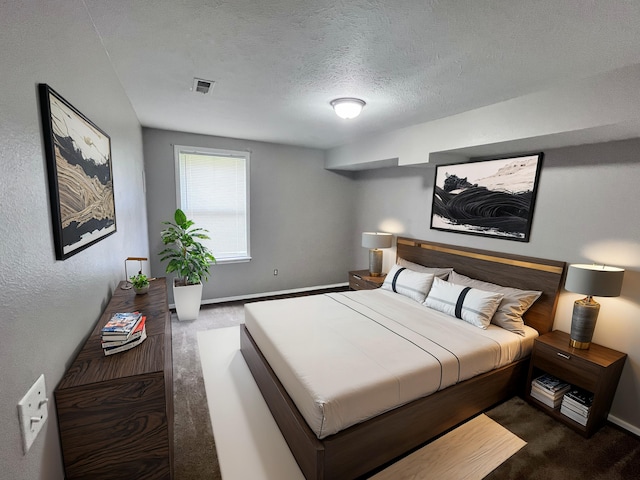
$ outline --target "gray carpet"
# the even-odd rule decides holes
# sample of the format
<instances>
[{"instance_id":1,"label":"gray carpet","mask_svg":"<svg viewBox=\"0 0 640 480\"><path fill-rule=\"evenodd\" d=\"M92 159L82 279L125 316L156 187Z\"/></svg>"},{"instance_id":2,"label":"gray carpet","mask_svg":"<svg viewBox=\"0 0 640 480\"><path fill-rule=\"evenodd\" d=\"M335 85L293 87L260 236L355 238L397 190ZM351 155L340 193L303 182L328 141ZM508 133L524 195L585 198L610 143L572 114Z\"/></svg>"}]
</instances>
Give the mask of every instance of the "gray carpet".
<instances>
[{"instance_id":1,"label":"gray carpet","mask_svg":"<svg viewBox=\"0 0 640 480\"><path fill-rule=\"evenodd\" d=\"M528 443L528 444L484 479L489 480L522 479L541 480L570 479L609 480L623 480L640 479L640 440L615 426L606 425L591 437L587 439L531 406L520 398L516 397L487 412L488 416Z\"/></svg>"},{"instance_id":2,"label":"gray carpet","mask_svg":"<svg viewBox=\"0 0 640 480\"><path fill-rule=\"evenodd\" d=\"M565 480L569 478L596 480L627 480L640 478L640 439L608 424L589 439L584 438L516 397L486 412L487 415L527 442L526 446L486 477L487 480L523 479L542 480ZM209 417L197 345L196 332L238 325L244 321L243 303L226 304L203 307L197 320L190 322L178 322L176 315L172 314L174 376L175 440L175 480L216 480L221 479Z\"/></svg>"},{"instance_id":3,"label":"gray carpet","mask_svg":"<svg viewBox=\"0 0 640 480\"><path fill-rule=\"evenodd\" d=\"M180 322L175 313L172 313L172 325L174 393L174 480L217 480L221 479L210 421L197 343L196 332L239 325L244 319L243 303L233 303L219 306L203 307L197 320L188 322Z\"/></svg>"}]
</instances>

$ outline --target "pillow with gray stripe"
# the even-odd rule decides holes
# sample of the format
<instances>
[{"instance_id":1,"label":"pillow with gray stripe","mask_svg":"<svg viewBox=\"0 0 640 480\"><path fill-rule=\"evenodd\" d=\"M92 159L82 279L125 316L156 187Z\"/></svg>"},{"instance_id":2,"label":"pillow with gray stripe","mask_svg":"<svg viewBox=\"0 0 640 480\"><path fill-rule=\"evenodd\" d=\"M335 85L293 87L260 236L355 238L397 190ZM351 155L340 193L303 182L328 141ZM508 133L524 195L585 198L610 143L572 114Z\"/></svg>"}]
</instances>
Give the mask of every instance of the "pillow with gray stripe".
<instances>
[{"instance_id":1,"label":"pillow with gray stripe","mask_svg":"<svg viewBox=\"0 0 640 480\"><path fill-rule=\"evenodd\" d=\"M491 323L523 336L525 335L523 315L541 295L542 291L533 291L501 286L496 284L482 281L465 276L453 271L448 280L452 283L488 291L500 293L505 295L492 319Z\"/></svg>"},{"instance_id":2,"label":"pillow with gray stripe","mask_svg":"<svg viewBox=\"0 0 640 480\"><path fill-rule=\"evenodd\" d=\"M394 265L385 278L381 288L394 292L412 299L420 303L424 301L431 287L434 278L433 274L417 272L398 265Z\"/></svg>"},{"instance_id":3,"label":"pillow with gray stripe","mask_svg":"<svg viewBox=\"0 0 640 480\"><path fill-rule=\"evenodd\" d=\"M397 257L396 263L400 266L405 267L409 269L417 272L426 273L431 273L435 276L440 278L446 280L449 275L453 270L453 268L440 268L425 266L411 262L400 257Z\"/></svg>"},{"instance_id":4,"label":"pillow with gray stripe","mask_svg":"<svg viewBox=\"0 0 640 480\"><path fill-rule=\"evenodd\" d=\"M500 293L490 292L485 291L444 281L435 277L432 286L423 304L429 307L465 321L473 325L483 329L487 328L504 295Z\"/></svg>"}]
</instances>

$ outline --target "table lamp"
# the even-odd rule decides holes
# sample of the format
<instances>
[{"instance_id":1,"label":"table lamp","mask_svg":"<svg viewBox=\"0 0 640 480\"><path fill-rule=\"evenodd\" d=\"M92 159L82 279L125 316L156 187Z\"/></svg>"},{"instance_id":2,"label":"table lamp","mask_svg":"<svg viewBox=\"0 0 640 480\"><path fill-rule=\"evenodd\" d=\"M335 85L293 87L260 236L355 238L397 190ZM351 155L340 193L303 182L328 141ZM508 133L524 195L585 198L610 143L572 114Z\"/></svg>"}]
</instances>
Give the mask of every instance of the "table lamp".
<instances>
[{"instance_id":1,"label":"table lamp","mask_svg":"<svg viewBox=\"0 0 640 480\"><path fill-rule=\"evenodd\" d=\"M364 232L362 235L362 246L369 249L369 272L371 276L376 277L381 275L383 255L381 248L388 248L392 246L392 234L388 233L374 232Z\"/></svg>"},{"instance_id":2,"label":"table lamp","mask_svg":"<svg viewBox=\"0 0 640 480\"><path fill-rule=\"evenodd\" d=\"M573 292L588 295L585 298L575 301L573 310L570 340L570 346L580 349L588 349L594 332L600 306L593 298L593 296L615 297L620 295L624 273L624 269L600 265L573 264L569 266L565 283L565 289Z\"/></svg>"},{"instance_id":3,"label":"table lamp","mask_svg":"<svg viewBox=\"0 0 640 480\"><path fill-rule=\"evenodd\" d=\"M125 270L125 284L121 285L121 289L131 289L132 287L132 283L130 282L130 278L128 274L127 267L127 262L130 261L138 261L140 262L139 267L139 272L137 273L142 273L142 261L146 261L149 259L145 257L127 257L124 262Z\"/></svg>"}]
</instances>

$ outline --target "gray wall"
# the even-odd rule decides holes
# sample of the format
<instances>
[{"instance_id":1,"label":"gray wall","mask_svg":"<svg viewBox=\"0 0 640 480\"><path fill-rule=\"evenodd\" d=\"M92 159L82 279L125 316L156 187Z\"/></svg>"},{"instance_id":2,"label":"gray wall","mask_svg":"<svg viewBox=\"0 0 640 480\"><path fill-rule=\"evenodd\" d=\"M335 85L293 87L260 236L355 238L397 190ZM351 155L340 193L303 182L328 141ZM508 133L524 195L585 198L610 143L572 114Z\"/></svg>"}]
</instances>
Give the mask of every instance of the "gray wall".
<instances>
[{"instance_id":1,"label":"gray wall","mask_svg":"<svg viewBox=\"0 0 640 480\"><path fill-rule=\"evenodd\" d=\"M408 236L440 242L565 261L569 263L603 263L626 268L622 296L618 298L597 298L602 307L593 341L627 353L628 357L612 408L612 420L640 435L640 274L640 216L638 212L640 169L640 139L558 149L545 151L533 221L530 242L524 243L430 230L429 225L434 172L433 168L399 167L357 173L353 188L357 193L357 212L352 241L360 266L367 266L366 252L357 248L359 244L358 232L374 228ZM569 332L573 302L584 296L567 292L561 296L553 328ZM394 259L394 251L385 251L385 269L389 269Z\"/></svg>"},{"instance_id":2,"label":"gray wall","mask_svg":"<svg viewBox=\"0 0 640 480\"><path fill-rule=\"evenodd\" d=\"M250 204L251 262L215 265L203 292L203 301L260 293L347 282L348 269L354 253L349 249L354 215L353 195L350 178L324 169L324 153L320 150L146 128L143 132L152 275L164 277L166 264L161 263L157 254L161 249L160 232L163 228L162 221L172 220L176 205L175 170L173 148L174 144L234 150L250 151ZM272 274L274 269L280 270L277 277Z\"/></svg>"},{"instance_id":3,"label":"gray wall","mask_svg":"<svg viewBox=\"0 0 640 480\"><path fill-rule=\"evenodd\" d=\"M63 475L53 391L83 341L93 328L118 281L124 279L123 262L128 255L148 255L145 196L142 190L143 161L141 128L91 24L82 1L55 0L47 2L2 2L0 18L0 60L2 81L0 87L0 223L2 230L0 249L0 303L2 310L0 331L0 477L13 480L62 479ZM64 261L55 261L46 172L37 95L37 83L47 83L111 136L117 227L115 234ZM41 373L45 375L49 405L49 419L27 455L23 455L18 422L17 403Z\"/></svg>"},{"instance_id":4,"label":"gray wall","mask_svg":"<svg viewBox=\"0 0 640 480\"><path fill-rule=\"evenodd\" d=\"M217 265L204 297L210 299L344 282L347 269L367 267L367 251L360 247L360 235L363 230L379 229L432 240L576 262L593 260L627 268L621 298L599 299L602 308L594 341L630 353L612 410L615 419L640 434L640 264L640 224L637 213L640 140L594 145L546 151L530 242L526 244L431 231L428 224L433 170L420 168L402 168L359 173L355 180L324 170L322 151L253 142L151 130L144 132L145 166L142 159L143 137L135 115L117 79L80 0L52 0L46 3L2 2L0 18L0 63L3 72L0 87L0 222L2 230L0 245L0 434L0 477L13 479L62 479L63 475L54 404L50 402L48 422L27 455L22 453L16 404L40 374L45 373L48 398L80 346L93 327L119 280L124 279L123 260L128 256L150 256L153 275L163 275L164 267L158 263L160 221L170 218L175 207L172 143L252 150L252 179L251 218L253 259L249 264ZM55 261L36 86L41 81L49 84L111 136L118 232L66 261ZM575 294L563 293L554 326L568 332ZM148 223L142 180L143 166L147 175ZM388 267L393 251L385 252ZM273 268L280 269L279 277L273 277Z\"/></svg>"}]
</instances>

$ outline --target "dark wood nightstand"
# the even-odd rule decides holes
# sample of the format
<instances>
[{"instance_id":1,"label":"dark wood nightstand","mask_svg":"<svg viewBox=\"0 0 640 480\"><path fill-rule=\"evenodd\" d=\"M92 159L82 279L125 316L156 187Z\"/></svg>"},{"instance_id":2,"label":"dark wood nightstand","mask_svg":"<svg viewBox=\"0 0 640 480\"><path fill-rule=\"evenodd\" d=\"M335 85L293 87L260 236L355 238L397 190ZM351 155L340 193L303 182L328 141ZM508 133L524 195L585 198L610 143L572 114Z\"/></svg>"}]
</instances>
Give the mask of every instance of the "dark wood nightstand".
<instances>
[{"instance_id":1,"label":"dark wood nightstand","mask_svg":"<svg viewBox=\"0 0 640 480\"><path fill-rule=\"evenodd\" d=\"M606 422L617 386L627 355L621 352L592 343L587 350L576 349L569 346L570 335L560 331L554 331L539 337L535 340L531 358L525 394L527 401L541 409L551 416L572 428L586 437L590 436ZM531 396L531 381L544 373L548 373L570 384L584 389L594 394L593 401L586 425L584 426L561 413L559 407L554 409L545 405Z\"/></svg>"},{"instance_id":2,"label":"dark wood nightstand","mask_svg":"<svg viewBox=\"0 0 640 480\"><path fill-rule=\"evenodd\" d=\"M386 275L377 276L377 277L370 276L369 270L359 270L355 271L349 271L349 288L352 290L368 290L375 289L380 287L384 281Z\"/></svg>"}]
</instances>

